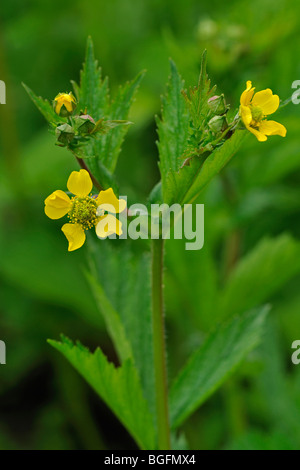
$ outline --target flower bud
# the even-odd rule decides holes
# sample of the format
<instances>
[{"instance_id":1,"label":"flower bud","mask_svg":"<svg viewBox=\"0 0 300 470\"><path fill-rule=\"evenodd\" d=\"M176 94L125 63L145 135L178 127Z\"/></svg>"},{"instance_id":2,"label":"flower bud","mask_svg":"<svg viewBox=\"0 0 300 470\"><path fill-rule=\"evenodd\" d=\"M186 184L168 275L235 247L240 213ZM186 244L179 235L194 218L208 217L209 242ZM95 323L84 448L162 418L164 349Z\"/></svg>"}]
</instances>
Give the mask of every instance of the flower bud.
<instances>
[{"instance_id":1,"label":"flower bud","mask_svg":"<svg viewBox=\"0 0 300 470\"><path fill-rule=\"evenodd\" d=\"M94 130L95 126L95 122L93 118L89 115L85 114L86 115L75 116L74 119L75 124L76 128L81 135L89 134Z\"/></svg>"},{"instance_id":2,"label":"flower bud","mask_svg":"<svg viewBox=\"0 0 300 470\"><path fill-rule=\"evenodd\" d=\"M228 125L227 120L225 115L221 116L215 116L208 122L208 126L211 131L215 134L218 134L225 131L226 128L227 130Z\"/></svg>"},{"instance_id":3,"label":"flower bud","mask_svg":"<svg viewBox=\"0 0 300 470\"><path fill-rule=\"evenodd\" d=\"M75 135L74 130L69 124L65 123L63 124L58 126L55 131L57 139L58 142L65 146L71 143Z\"/></svg>"},{"instance_id":4,"label":"flower bud","mask_svg":"<svg viewBox=\"0 0 300 470\"><path fill-rule=\"evenodd\" d=\"M225 99L223 94L219 95L221 96L216 95L208 99L208 105L211 111L216 115L220 115L225 114L228 108L228 107L226 104Z\"/></svg>"},{"instance_id":5,"label":"flower bud","mask_svg":"<svg viewBox=\"0 0 300 470\"><path fill-rule=\"evenodd\" d=\"M59 93L55 98L53 102L54 109L56 113L57 114L63 117L67 117L73 113L77 105L76 99L75 98L71 91L70 93Z\"/></svg>"}]
</instances>

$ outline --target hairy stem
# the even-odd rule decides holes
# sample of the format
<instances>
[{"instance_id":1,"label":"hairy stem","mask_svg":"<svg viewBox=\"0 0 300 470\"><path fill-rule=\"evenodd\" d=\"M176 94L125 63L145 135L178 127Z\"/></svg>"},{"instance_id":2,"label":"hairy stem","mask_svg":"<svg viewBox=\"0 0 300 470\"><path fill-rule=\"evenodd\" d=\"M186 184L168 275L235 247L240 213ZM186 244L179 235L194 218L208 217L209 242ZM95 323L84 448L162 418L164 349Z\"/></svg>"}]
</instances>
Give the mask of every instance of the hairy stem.
<instances>
[{"instance_id":1,"label":"hairy stem","mask_svg":"<svg viewBox=\"0 0 300 470\"><path fill-rule=\"evenodd\" d=\"M171 448L170 439L170 427L169 422L168 399L167 375L166 358L165 331L164 321L163 300L163 265L164 243L164 239L152 239L152 302L153 324L154 356L156 395L157 421L158 427L158 442L159 450L168 450Z\"/></svg>"},{"instance_id":2,"label":"hairy stem","mask_svg":"<svg viewBox=\"0 0 300 470\"><path fill-rule=\"evenodd\" d=\"M77 160L81 168L86 170L89 173L95 187L97 187L98 190L101 191L103 190L103 188L99 182L94 176L88 168L86 164L82 158L76 157Z\"/></svg>"}]
</instances>

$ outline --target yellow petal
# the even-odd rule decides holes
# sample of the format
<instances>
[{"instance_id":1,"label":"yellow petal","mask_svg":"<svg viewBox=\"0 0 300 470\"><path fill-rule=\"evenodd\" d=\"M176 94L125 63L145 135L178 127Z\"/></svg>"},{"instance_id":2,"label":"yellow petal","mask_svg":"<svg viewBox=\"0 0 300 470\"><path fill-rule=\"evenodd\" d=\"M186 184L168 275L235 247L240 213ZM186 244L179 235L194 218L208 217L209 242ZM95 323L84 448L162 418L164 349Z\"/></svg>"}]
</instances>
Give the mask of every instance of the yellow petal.
<instances>
[{"instance_id":1,"label":"yellow petal","mask_svg":"<svg viewBox=\"0 0 300 470\"><path fill-rule=\"evenodd\" d=\"M69 196L64 192L60 190L56 190L51 195L46 198L45 203L45 213L49 218L54 219L58 219L62 217L67 214L71 206L71 202Z\"/></svg>"},{"instance_id":2,"label":"yellow petal","mask_svg":"<svg viewBox=\"0 0 300 470\"><path fill-rule=\"evenodd\" d=\"M255 135L258 140L258 141L262 142L267 140L267 136L258 130L252 127L248 126L246 126L249 131Z\"/></svg>"},{"instance_id":3,"label":"yellow petal","mask_svg":"<svg viewBox=\"0 0 300 470\"><path fill-rule=\"evenodd\" d=\"M59 114L63 104L61 101L57 101L55 108L55 112L58 114Z\"/></svg>"},{"instance_id":4,"label":"yellow petal","mask_svg":"<svg viewBox=\"0 0 300 470\"><path fill-rule=\"evenodd\" d=\"M70 176L67 183L68 190L75 195L79 197L87 197L92 190L93 186L93 184L89 174L86 170L82 169L79 171L73 171Z\"/></svg>"},{"instance_id":5,"label":"yellow petal","mask_svg":"<svg viewBox=\"0 0 300 470\"><path fill-rule=\"evenodd\" d=\"M118 199L115 195L111 187L105 191L101 191L99 194L97 198L97 204L100 210L102 210L113 213L119 213L123 211L126 207L126 201L123 199Z\"/></svg>"},{"instance_id":6,"label":"yellow petal","mask_svg":"<svg viewBox=\"0 0 300 470\"><path fill-rule=\"evenodd\" d=\"M240 98L240 104L244 106L248 106L250 103L254 93L255 88L252 88L252 82L247 80L246 89L242 94Z\"/></svg>"},{"instance_id":7,"label":"yellow petal","mask_svg":"<svg viewBox=\"0 0 300 470\"><path fill-rule=\"evenodd\" d=\"M241 105L240 108L239 112L243 122L245 125L246 126L250 125L251 121L252 121L252 117L251 110L248 106Z\"/></svg>"},{"instance_id":8,"label":"yellow petal","mask_svg":"<svg viewBox=\"0 0 300 470\"><path fill-rule=\"evenodd\" d=\"M254 96L252 102L253 106L256 106L260 108L265 116L273 113L278 109L279 105L279 96L277 95L273 95L272 90L268 89L257 92Z\"/></svg>"},{"instance_id":9,"label":"yellow petal","mask_svg":"<svg viewBox=\"0 0 300 470\"><path fill-rule=\"evenodd\" d=\"M86 239L86 237L85 232L80 224L72 224L68 223L63 225L62 229L61 229L65 235L69 243L68 250L69 251L73 251L80 248L84 243Z\"/></svg>"},{"instance_id":10,"label":"yellow petal","mask_svg":"<svg viewBox=\"0 0 300 470\"><path fill-rule=\"evenodd\" d=\"M67 111L71 113L73 111L72 104L71 100L66 99L65 101L64 99L64 103L63 103L67 110Z\"/></svg>"},{"instance_id":11,"label":"yellow petal","mask_svg":"<svg viewBox=\"0 0 300 470\"><path fill-rule=\"evenodd\" d=\"M283 137L285 137L287 131L285 127L281 124L275 121L269 121L265 120L261 122L259 126L259 130L266 135L279 135Z\"/></svg>"},{"instance_id":12,"label":"yellow petal","mask_svg":"<svg viewBox=\"0 0 300 470\"><path fill-rule=\"evenodd\" d=\"M105 238L113 234L122 235L122 224L117 218L110 214L107 214L107 215L100 217L99 221L96 226L96 233L99 238Z\"/></svg>"}]
</instances>

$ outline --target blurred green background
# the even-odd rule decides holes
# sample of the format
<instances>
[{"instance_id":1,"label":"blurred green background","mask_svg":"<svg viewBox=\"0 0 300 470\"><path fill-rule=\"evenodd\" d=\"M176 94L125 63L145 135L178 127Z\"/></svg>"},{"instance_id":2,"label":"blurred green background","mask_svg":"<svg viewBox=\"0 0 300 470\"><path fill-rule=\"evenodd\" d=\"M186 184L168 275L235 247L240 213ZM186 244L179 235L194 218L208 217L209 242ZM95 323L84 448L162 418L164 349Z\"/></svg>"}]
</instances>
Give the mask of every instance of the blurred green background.
<instances>
[{"instance_id":1,"label":"blurred green background","mask_svg":"<svg viewBox=\"0 0 300 470\"><path fill-rule=\"evenodd\" d=\"M218 0L122 0L102 1L2 1L0 17L0 77L7 85L7 104L0 106L0 337L7 344L7 365L0 366L0 449L130 449L136 446L124 429L65 360L45 342L47 338L57 338L61 332L93 348L99 344L111 360L115 360L114 352L82 272L85 259L85 249L69 254L60 225L45 218L42 201L55 189L64 189L69 172L78 167L66 149L56 147L45 122L20 85L23 81L38 94L51 100L58 92L71 90L70 79L78 80L88 34L92 36L96 54L104 74L109 76L112 95L120 83L133 78L142 68L147 70L131 114L132 126L123 147L117 170L122 195L127 194L130 202L143 202L158 179L155 115L160 112L160 96L164 91L169 72L168 58L172 57L188 85L196 84L202 50L208 49L208 73L235 109L246 80L252 80L257 89L270 88L284 100L292 95L291 83L300 78L299 42L300 6L296 0L262 0L225 2ZM244 147L220 176L213 181L198 201L205 203L205 247L199 252L186 252L181 241L168 241L166 260L166 310L170 377L173 377L210 328L218 322L218 302L227 303L234 313L268 301L273 306L263 341L237 372L183 427L191 449L298 449L300 442L300 367L291 363L291 343L300 337L300 255L299 243L300 233L300 107L290 104L275 116L289 130L286 138L275 137L259 144L251 134ZM231 284L231 291L224 296L224 289L237 265L239 270ZM248 276L239 265L241 258L250 267Z\"/></svg>"}]
</instances>

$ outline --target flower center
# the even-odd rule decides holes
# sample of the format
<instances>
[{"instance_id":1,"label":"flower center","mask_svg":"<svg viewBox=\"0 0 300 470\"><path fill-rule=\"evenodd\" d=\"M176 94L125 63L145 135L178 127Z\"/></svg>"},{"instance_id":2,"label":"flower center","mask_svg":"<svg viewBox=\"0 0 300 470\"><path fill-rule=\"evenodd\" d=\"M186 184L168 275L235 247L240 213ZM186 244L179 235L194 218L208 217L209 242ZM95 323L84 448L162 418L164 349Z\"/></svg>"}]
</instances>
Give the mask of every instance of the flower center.
<instances>
[{"instance_id":1,"label":"flower center","mask_svg":"<svg viewBox=\"0 0 300 470\"><path fill-rule=\"evenodd\" d=\"M261 121L263 117L263 112L260 107L251 105L251 112L253 120L254 121L257 123Z\"/></svg>"},{"instance_id":2,"label":"flower center","mask_svg":"<svg viewBox=\"0 0 300 470\"><path fill-rule=\"evenodd\" d=\"M68 214L71 223L80 224L85 231L91 228L97 224L98 218L96 214L97 208L97 204L95 200L88 196L83 198L77 197L72 198L72 207Z\"/></svg>"}]
</instances>

